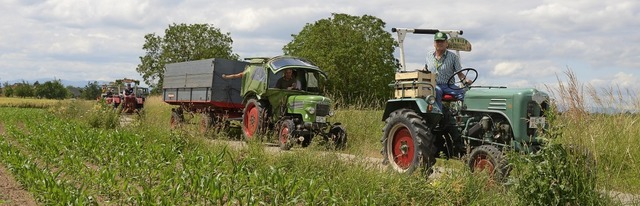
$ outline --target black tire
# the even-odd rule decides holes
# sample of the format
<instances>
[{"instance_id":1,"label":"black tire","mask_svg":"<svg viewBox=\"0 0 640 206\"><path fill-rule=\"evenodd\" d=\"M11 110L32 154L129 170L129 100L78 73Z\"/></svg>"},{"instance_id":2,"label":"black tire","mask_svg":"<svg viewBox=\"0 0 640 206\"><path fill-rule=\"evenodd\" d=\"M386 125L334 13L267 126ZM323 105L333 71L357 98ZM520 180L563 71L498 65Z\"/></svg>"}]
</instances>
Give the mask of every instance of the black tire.
<instances>
[{"instance_id":1,"label":"black tire","mask_svg":"<svg viewBox=\"0 0 640 206\"><path fill-rule=\"evenodd\" d=\"M412 173L423 165L425 174L429 175L432 171L432 167L436 162L435 157L436 149L434 145L434 141L433 136L430 130L425 124L422 118L416 114L413 110L407 109L400 109L391 113L385 122L384 133L382 140L382 147L383 163L388 164L395 170L402 173Z\"/></svg>"},{"instance_id":2,"label":"black tire","mask_svg":"<svg viewBox=\"0 0 640 206\"><path fill-rule=\"evenodd\" d=\"M509 169L508 164L504 155L502 151L492 145L482 145L473 149L470 154L467 164L472 172L480 172L486 170L493 179L499 182L503 182L508 175Z\"/></svg>"},{"instance_id":3,"label":"black tire","mask_svg":"<svg viewBox=\"0 0 640 206\"><path fill-rule=\"evenodd\" d=\"M300 143L303 148L304 148L308 147L311 143L314 136L313 134L307 134L309 135L304 135L304 140Z\"/></svg>"},{"instance_id":4,"label":"black tire","mask_svg":"<svg viewBox=\"0 0 640 206\"><path fill-rule=\"evenodd\" d=\"M172 110L172 113L170 119L170 127L172 130L175 129L181 125L184 121L184 117L181 110L177 109L176 110Z\"/></svg>"},{"instance_id":5,"label":"black tire","mask_svg":"<svg viewBox=\"0 0 640 206\"><path fill-rule=\"evenodd\" d=\"M262 103L255 99L250 99L245 103L245 107L243 111L242 127L243 135L246 140L250 140L260 135L264 134L266 127L266 120L267 116L265 107Z\"/></svg>"},{"instance_id":6,"label":"black tire","mask_svg":"<svg viewBox=\"0 0 640 206\"><path fill-rule=\"evenodd\" d=\"M207 112L205 112L201 114L201 116L199 128L201 133L205 133L209 132L215 123L216 123L214 117L210 115L213 115Z\"/></svg>"},{"instance_id":7,"label":"black tire","mask_svg":"<svg viewBox=\"0 0 640 206\"><path fill-rule=\"evenodd\" d=\"M347 135L346 130L342 125L338 124L334 124L329 131L328 139L324 139L332 146L337 150L342 150L346 148L347 142Z\"/></svg>"},{"instance_id":8,"label":"black tire","mask_svg":"<svg viewBox=\"0 0 640 206\"><path fill-rule=\"evenodd\" d=\"M293 144L292 134L295 130L295 126L293 121L288 119L282 121L281 122L278 127L278 142L281 150L289 150L292 148Z\"/></svg>"}]
</instances>

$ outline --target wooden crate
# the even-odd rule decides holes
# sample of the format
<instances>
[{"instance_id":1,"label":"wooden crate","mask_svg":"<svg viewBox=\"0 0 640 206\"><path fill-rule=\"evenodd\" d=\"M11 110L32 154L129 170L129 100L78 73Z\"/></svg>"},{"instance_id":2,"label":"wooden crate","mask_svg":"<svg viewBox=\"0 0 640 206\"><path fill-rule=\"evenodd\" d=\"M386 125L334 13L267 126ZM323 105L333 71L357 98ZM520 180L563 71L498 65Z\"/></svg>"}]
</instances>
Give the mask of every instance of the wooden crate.
<instances>
[{"instance_id":1,"label":"wooden crate","mask_svg":"<svg viewBox=\"0 0 640 206\"><path fill-rule=\"evenodd\" d=\"M395 74L395 80L398 81L407 81L428 82L435 81L435 73L428 73L421 71L412 71L410 72L399 72Z\"/></svg>"},{"instance_id":2,"label":"wooden crate","mask_svg":"<svg viewBox=\"0 0 640 206\"><path fill-rule=\"evenodd\" d=\"M425 97L429 95L433 94L432 88L435 88L436 84L435 83L436 78L434 73L428 73L421 71L413 71L411 72L406 72L396 73L395 76L396 84L394 94L395 98L412 98Z\"/></svg>"}]
</instances>

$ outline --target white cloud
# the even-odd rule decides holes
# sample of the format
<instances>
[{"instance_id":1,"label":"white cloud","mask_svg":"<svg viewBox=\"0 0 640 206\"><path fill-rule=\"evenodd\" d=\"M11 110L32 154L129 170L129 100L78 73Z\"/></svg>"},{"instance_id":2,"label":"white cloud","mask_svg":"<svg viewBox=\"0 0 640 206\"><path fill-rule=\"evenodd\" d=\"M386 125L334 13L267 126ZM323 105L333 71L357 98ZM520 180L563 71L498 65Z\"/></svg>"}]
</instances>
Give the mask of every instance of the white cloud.
<instances>
[{"instance_id":1,"label":"white cloud","mask_svg":"<svg viewBox=\"0 0 640 206\"><path fill-rule=\"evenodd\" d=\"M462 54L462 66L476 68L479 72L479 82L488 85L505 85L515 87L529 87L556 81L555 74L560 73L565 67L574 68L579 77L587 82L604 86L616 81L622 87L634 88L640 76L640 37L635 30L640 27L640 2L633 0L617 0L613 2L582 0L569 1L539 0L517 2L502 0L487 2L451 2L444 4L426 1L399 2L390 0L366 1L313 0L309 1L276 0L258 1L241 0L233 1L202 1L144 0L118 2L99 0L14 1L7 0L0 9L0 18L7 19L0 28L0 79L5 80L56 76L63 79L113 79L136 75L135 68L143 52L144 35L150 33L162 34L167 25L174 23L209 23L230 34L234 41L233 50L242 57L278 55L285 44L308 23L330 17L332 13L346 13L352 15L370 15L378 17L387 23L386 27L457 29L465 30L464 37L471 41L474 51ZM432 49L432 35L413 35L404 40L408 69L422 68L427 51Z\"/></svg>"},{"instance_id":2,"label":"white cloud","mask_svg":"<svg viewBox=\"0 0 640 206\"><path fill-rule=\"evenodd\" d=\"M496 65L492 71L492 75L499 76L509 76L513 75L516 71L520 71L524 70L524 66L520 63L516 62L501 62Z\"/></svg>"}]
</instances>

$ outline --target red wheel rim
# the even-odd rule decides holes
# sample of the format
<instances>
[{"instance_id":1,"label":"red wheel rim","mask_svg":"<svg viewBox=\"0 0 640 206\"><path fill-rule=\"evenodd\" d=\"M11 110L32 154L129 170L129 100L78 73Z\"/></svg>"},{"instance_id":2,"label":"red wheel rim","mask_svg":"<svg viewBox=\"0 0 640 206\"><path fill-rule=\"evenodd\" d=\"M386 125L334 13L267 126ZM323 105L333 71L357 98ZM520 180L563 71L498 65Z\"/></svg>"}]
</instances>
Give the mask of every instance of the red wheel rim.
<instances>
[{"instance_id":1,"label":"red wheel rim","mask_svg":"<svg viewBox=\"0 0 640 206\"><path fill-rule=\"evenodd\" d=\"M476 157L474 161L474 172L476 172L486 170L488 171L490 175L492 175L494 171L495 166L494 165L489 159L487 155L483 154L481 154Z\"/></svg>"},{"instance_id":2,"label":"red wheel rim","mask_svg":"<svg viewBox=\"0 0 640 206\"><path fill-rule=\"evenodd\" d=\"M288 140L289 135L289 131L290 132L288 127L284 125L283 125L281 130L280 131L280 138L279 138L281 143L284 144L286 144Z\"/></svg>"},{"instance_id":3,"label":"red wheel rim","mask_svg":"<svg viewBox=\"0 0 640 206\"><path fill-rule=\"evenodd\" d=\"M415 146L413 140L409 131L406 127L402 127L395 131L393 135L392 146L392 153L394 161L400 168L405 169L409 168L412 163L414 156Z\"/></svg>"},{"instance_id":4,"label":"red wheel rim","mask_svg":"<svg viewBox=\"0 0 640 206\"><path fill-rule=\"evenodd\" d=\"M245 129L244 130L248 137L253 137L258 127L259 115L258 109L255 104L251 103L248 106L245 116L243 120L243 124L245 125Z\"/></svg>"}]
</instances>

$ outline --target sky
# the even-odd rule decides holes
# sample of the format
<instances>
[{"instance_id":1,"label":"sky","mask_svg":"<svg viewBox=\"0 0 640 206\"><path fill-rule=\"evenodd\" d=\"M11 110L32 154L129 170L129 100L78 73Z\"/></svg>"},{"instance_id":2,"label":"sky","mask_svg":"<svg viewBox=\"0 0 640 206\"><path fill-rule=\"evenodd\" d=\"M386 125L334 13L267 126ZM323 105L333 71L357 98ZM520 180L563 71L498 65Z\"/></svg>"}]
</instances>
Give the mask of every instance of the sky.
<instances>
[{"instance_id":1,"label":"sky","mask_svg":"<svg viewBox=\"0 0 640 206\"><path fill-rule=\"evenodd\" d=\"M531 0L527 1L505 0L482 1L384 0L324 0L320 1L278 0L251 1L247 0L196 0L188 1L166 0L142 0L120 1L92 0L1 0L0 17L4 22L0 26L0 82L23 80L27 81L60 79L68 81L110 81L121 78L142 78L135 69L143 55L144 34L154 33L161 36L170 23L211 24L233 39L233 51L242 57L282 55L282 47L293 39L290 35L299 33L305 25L331 17L331 13L342 13L356 16L372 15L385 22L387 31L391 32L391 28L406 28L463 30L463 36L473 44L472 52L461 52L462 66L478 69L479 75L476 85L499 85L511 87L531 87L545 89L567 79L566 71L572 71L580 83L598 88L640 91L640 26L640 0L580 0L564 1ZM406 61L408 70L421 68L425 61L425 56L433 47L433 35L409 34L405 40Z\"/></svg>"}]
</instances>

